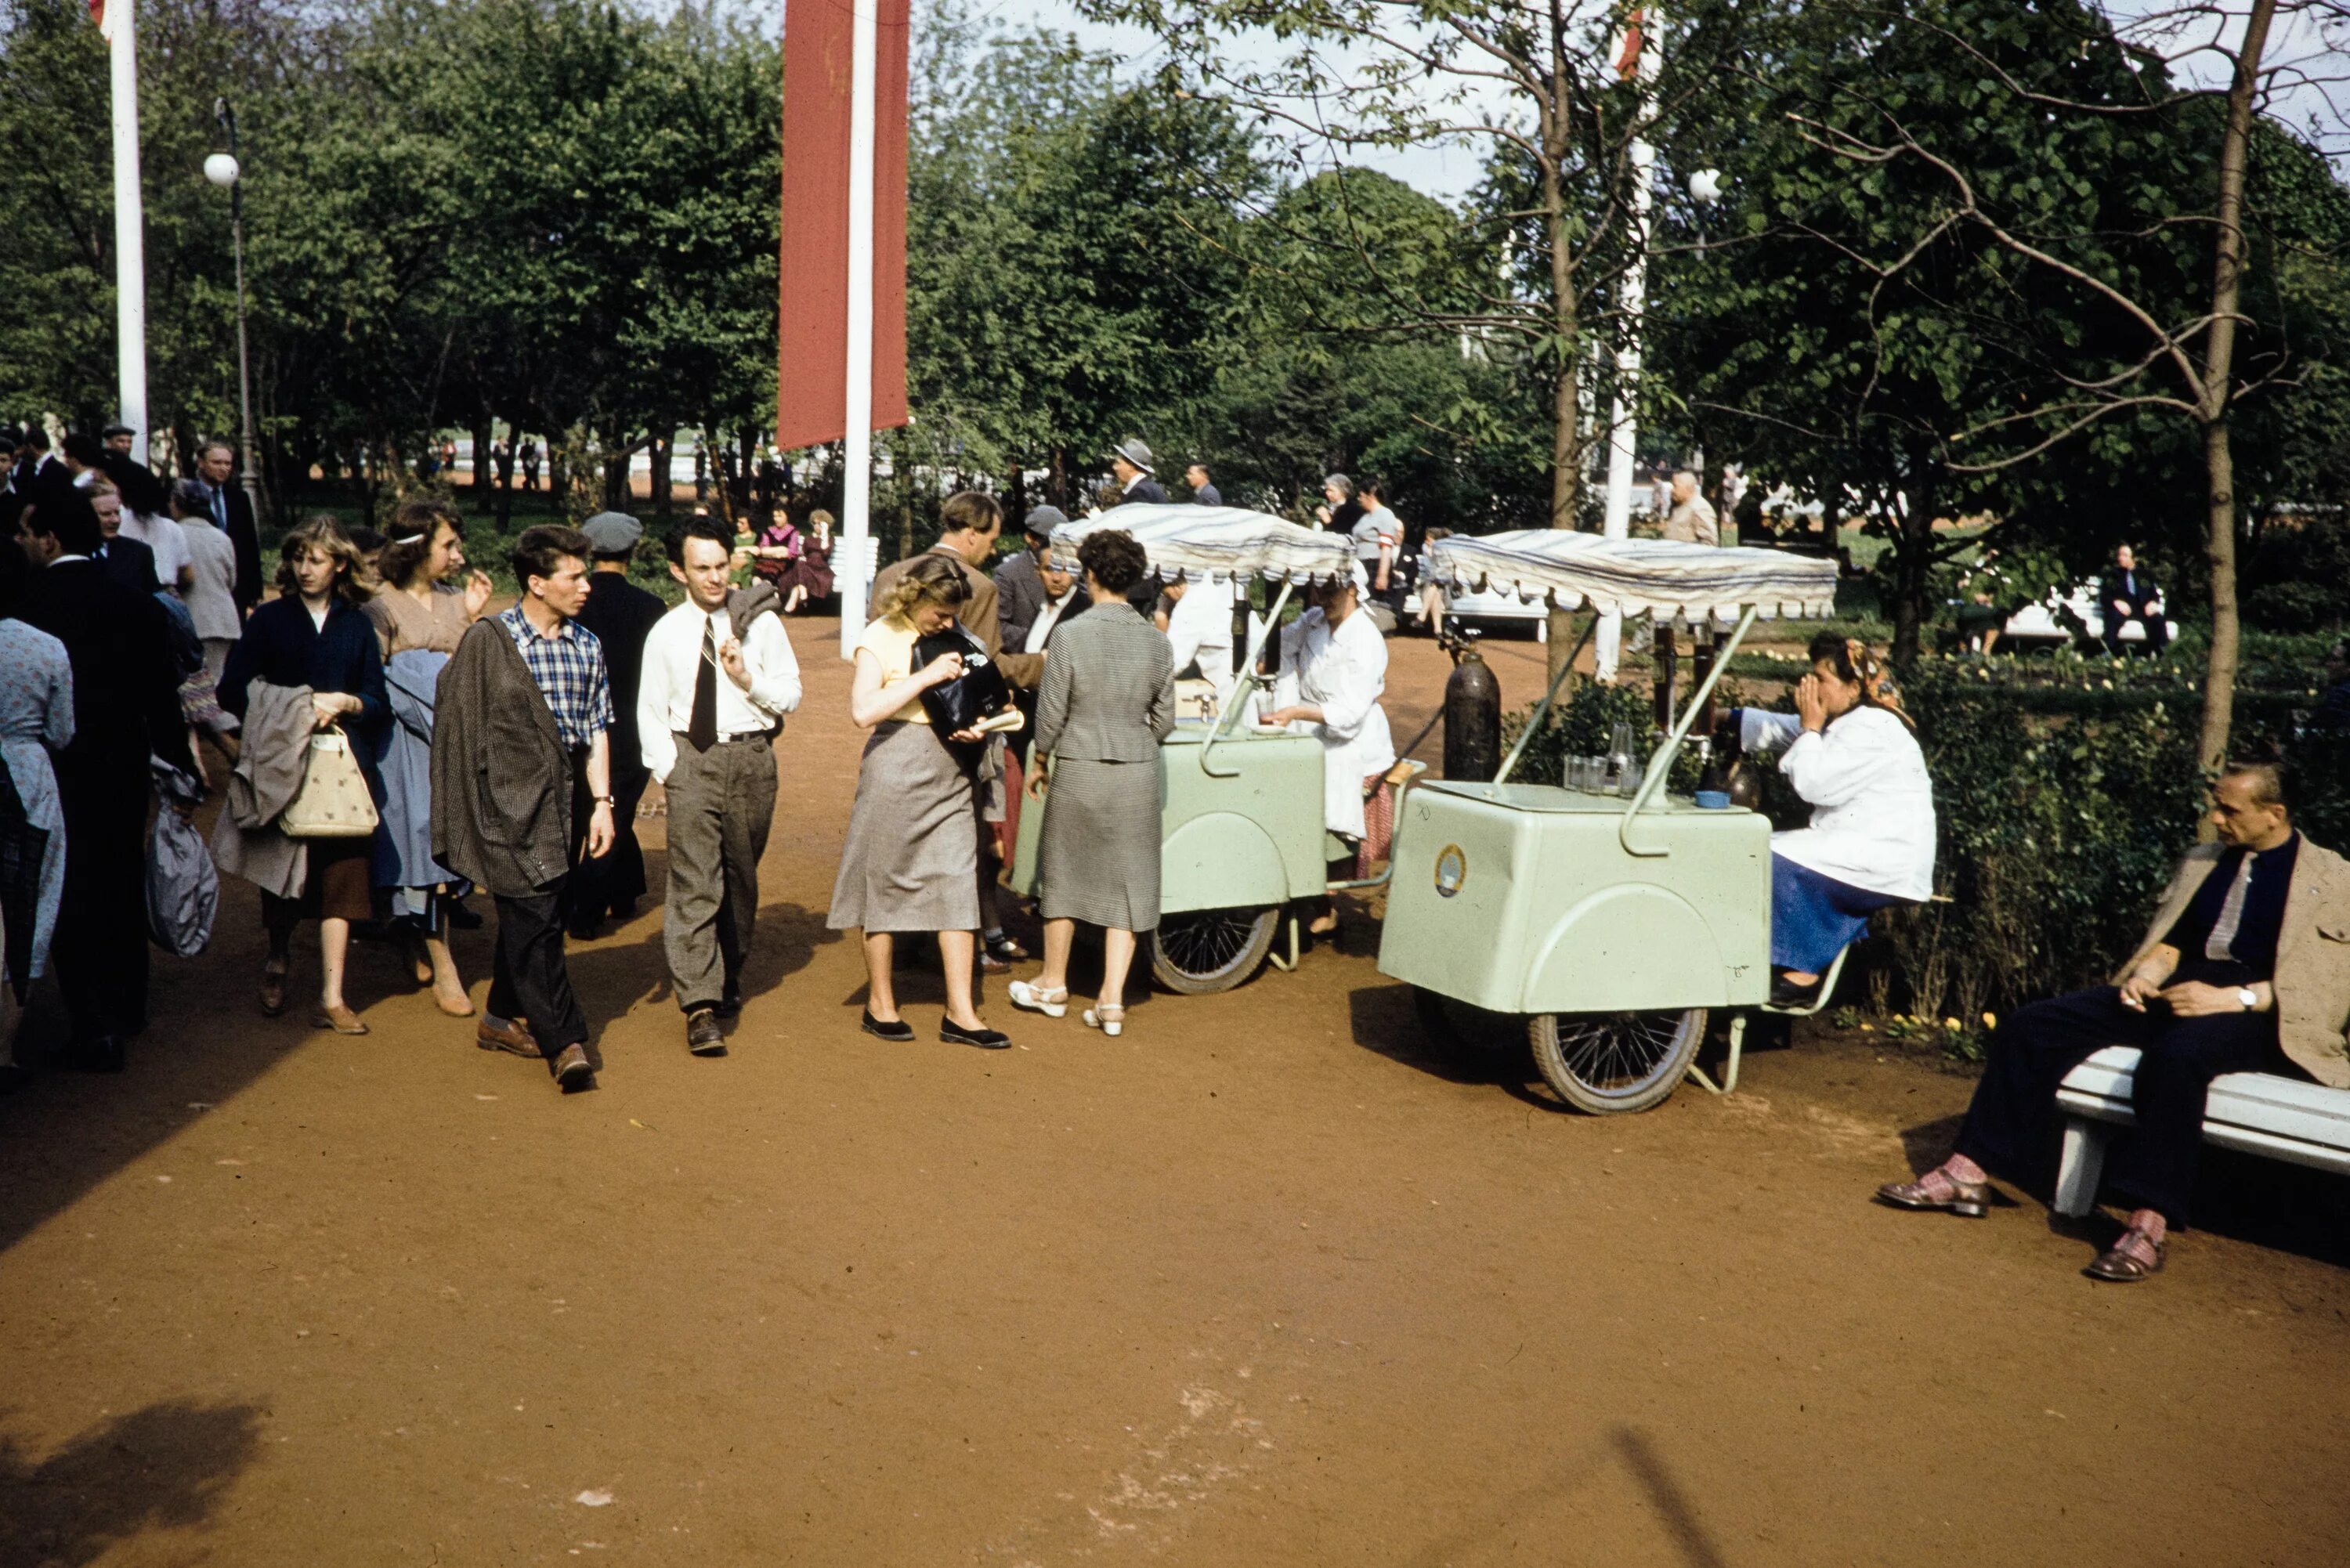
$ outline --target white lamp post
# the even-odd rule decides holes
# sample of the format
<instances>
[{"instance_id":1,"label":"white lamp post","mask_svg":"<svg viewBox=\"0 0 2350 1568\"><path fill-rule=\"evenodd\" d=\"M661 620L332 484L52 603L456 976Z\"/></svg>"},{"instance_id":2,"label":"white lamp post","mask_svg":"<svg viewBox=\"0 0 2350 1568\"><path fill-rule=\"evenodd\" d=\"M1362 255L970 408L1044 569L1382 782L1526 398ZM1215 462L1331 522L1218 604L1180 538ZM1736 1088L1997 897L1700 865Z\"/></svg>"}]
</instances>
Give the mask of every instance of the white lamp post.
<instances>
[{"instance_id":1,"label":"white lamp post","mask_svg":"<svg viewBox=\"0 0 2350 1568\"><path fill-rule=\"evenodd\" d=\"M204 175L212 184L230 191L237 316L240 397L240 483L254 510L257 526L260 512L251 409L245 289L243 262L241 166L235 154L237 137L234 113L224 98L215 99L214 113L225 130L230 151L208 155L203 163Z\"/></svg>"}]
</instances>

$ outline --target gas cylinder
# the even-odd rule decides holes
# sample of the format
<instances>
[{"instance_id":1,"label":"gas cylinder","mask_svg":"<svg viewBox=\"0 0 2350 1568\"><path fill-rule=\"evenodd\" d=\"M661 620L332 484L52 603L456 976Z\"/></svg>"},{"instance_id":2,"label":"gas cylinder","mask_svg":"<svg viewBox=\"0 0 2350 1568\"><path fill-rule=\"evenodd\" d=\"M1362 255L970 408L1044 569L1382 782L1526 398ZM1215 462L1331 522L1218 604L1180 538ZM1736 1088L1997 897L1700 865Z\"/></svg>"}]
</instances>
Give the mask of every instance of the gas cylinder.
<instances>
[{"instance_id":1,"label":"gas cylinder","mask_svg":"<svg viewBox=\"0 0 2350 1568\"><path fill-rule=\"evenodd\" d=\"M1451 781L1490 782L1498 771L1501 754L1501 697L1497 677L1471 646L1459 651L1445 690L1442 777Z\"/></svg>"}]
</instances>

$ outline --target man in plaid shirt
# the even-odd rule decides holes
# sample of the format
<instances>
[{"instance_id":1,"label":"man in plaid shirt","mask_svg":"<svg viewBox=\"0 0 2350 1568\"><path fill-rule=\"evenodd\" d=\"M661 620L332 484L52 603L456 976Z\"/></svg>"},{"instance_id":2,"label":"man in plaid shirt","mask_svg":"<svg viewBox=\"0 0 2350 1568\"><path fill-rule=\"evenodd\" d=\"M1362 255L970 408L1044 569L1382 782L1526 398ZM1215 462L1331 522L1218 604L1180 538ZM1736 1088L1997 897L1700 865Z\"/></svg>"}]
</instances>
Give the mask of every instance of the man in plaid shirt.
<instances>
[{"instance_id":1,"label":"man in plaid shirt","mask_svg":"<svg viewBox=\"0 0 2350 1568\"><path fill-rule=\"evenodd\" d=\"M566 1090L591 1086L596 1068L586 1049L588 1029L569 981L563 947L564 886L581 858L606 856L615 838L608 732L615 713L601 643L573 618L588 598L587 539L575 529L543 524L525 531L514 548L514 567L523 593L515 607L469 631L442 678L435 751L435 845L462 857L443 862L489 887L498 909L496 963L487 1007L476 1031L482 1046L544 1059ZM476 795L502 793L491 822L482 818ZM546 715L532 712L532 689L545 702ZM521 664L497 649L508 639Z\"/></svg>"}]
</instances>

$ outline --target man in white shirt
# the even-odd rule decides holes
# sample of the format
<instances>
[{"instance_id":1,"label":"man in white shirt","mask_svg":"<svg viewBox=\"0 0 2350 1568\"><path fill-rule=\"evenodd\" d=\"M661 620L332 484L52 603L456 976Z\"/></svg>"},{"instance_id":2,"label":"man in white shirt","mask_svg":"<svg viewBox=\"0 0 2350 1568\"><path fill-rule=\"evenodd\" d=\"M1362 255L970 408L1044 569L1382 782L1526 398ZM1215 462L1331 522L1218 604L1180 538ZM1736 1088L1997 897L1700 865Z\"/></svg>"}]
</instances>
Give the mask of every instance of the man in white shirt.
<instances>
[{"instance_id":1,"label":"man in white shirt","mask_svg":"<svg viewBox=\"0 0 2350 1568\"><path fill-rule=\"evenodd\" d=\"M671 573L686 589L687 598L658 621L646 639L637 709L641 758L651 777L666 786L668 803L668 878L663 937L674 992L686 1016L688 1048L695 1054L723 1054L725 1048L719 1013L740 1006L740 975L754 933L758 903L757 868L773 819L778 782L772 742L802 695L800 673L771 587L730 595L733 539L723 524L695 517L670 537Z\"/></svg>"},{"instance_id":2,"label":"man in white shirt","mask_svg":"<svg viewBox=\"0 0 2350 1568\"><path fill-rule=\"evenodd\" d=\"M161 587L183 598L193 581L192 553L182 524L172 517L140 511L124 505L120 517L120 535L144 542L153 554L157 581Z\"/></svg>"}]
</instances>

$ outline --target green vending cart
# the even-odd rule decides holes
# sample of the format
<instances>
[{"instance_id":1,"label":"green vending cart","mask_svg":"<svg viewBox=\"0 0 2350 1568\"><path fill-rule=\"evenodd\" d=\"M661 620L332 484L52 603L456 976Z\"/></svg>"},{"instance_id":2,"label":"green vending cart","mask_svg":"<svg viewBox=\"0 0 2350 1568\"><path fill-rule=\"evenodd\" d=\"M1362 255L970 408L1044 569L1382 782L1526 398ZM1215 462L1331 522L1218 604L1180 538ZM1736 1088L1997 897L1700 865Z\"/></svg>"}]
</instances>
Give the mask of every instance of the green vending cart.
<instances>
[{"instance_id":1,"label":"green vending cart","mask_svg":"<svg viewBox=\"0 0 2350 1568\"><path fill-rule=\"evenodd\" d=\"M1771 866L1767 819L1740 808L1708 809L1666 793L1669 768L1712 684L1758 617L1832 614L1837 570L1835 561L1771 551L1624 540L1553 530L1527 530L1431 545L1426 566L1442 581L1478 591L1508 590L1531 602L1729 629L1712 670L1626 794L1628 772L1565 785L1513 781L1511 774L1558 691L1554 682L1493 783L1419 782L1399 807L1378 971L1414 986L1422 1022L1441 1039L1523 1024L1544 1077L1569 1105L1591 1113L1643 1110L1663 1101L1691 1069L1711 1009L1759 1006L1769 997Z\"/></svg>"},{"instance_id":2,"label":"green vending cart","mask_svg":"<svg viewBox=\"0 0 2350 1568\"><path fill-rule=\"evenodd\" d=\"M1133 504L1066 524L1052 535L1055 556L1074 569L1076 545L1097 526L1126 529L1143 545L1152 570L1162 578L1243 587L1260 576L1279 589L1264 618L1249 617L1251 631L1233 639L1241 679L1228 705L1208 720L1181 722L1161 747L1162 811L1161 921L1148 949L1152 973L1168 990L1189 994L1224 991L1246 981L1267 961L1294 968L1299 950L1295 902L1321 896L1326 888L1322 745L1315 737L1257 728L1250 698L1259 653L1297 584L1344 577L1352 568L1351 541L1242 508ZM1022 812L1009 885L1032 898L1039 890L1037 848L1045 810L1032 800ZM1286 924L1286 957L1275 950L1275 940Z\"/></svg>"}]
</instances>

